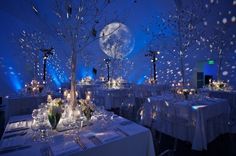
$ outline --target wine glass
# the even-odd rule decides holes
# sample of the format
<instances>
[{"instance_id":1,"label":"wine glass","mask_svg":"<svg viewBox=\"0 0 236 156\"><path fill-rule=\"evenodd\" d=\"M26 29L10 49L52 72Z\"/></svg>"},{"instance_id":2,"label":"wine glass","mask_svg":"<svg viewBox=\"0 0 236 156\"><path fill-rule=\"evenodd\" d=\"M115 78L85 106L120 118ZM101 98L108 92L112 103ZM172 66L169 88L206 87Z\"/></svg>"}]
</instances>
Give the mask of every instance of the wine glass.
<instances>
[{"instance_id":1,"label":"wine glass","mask_svg":"<svg viewBox=\"0 0 236 156\"><path fill-rule=\"evenodd\" d=\"M32 137L33 141L37 141L39 139L37 138L38 134L39 126L38 121L37 121L34 119L31 125L31 128L33 132Z\"/></svg>"},{"instance_id":2,"label":"wine glass","mask_svg":"<svg viewBox=\"0 0 236 156\"><path fill-rule=\"evenodd\" d=\"M38 118L38 112L39 114L38 109L34 109L32 112L32 118L35 120L39 119Z\"/></svg>"}]
</instances>

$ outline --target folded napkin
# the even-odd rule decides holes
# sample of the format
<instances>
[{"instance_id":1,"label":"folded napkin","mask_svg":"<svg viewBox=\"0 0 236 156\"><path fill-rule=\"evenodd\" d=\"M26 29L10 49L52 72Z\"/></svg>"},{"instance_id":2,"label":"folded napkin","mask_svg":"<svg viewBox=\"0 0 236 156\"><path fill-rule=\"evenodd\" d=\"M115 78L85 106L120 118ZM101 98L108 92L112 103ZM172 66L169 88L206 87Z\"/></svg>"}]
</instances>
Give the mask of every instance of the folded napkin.
<instances>
[{"instance_id":1,"label":"folded napkin","mask_svg":"<svg viewBox=\"0 0 236 156\"><path fill-rule=\"evenodd\" d=\"M18 128L8 128L8 130L4 132L7 133L12 133L22 131L28 130L30 128L20 127Z\"/></svg>"},{"instance_id":2,"label":"folded napkin","mask_svg":"<svg viewBox=\"0 0 236 156\"><path fill-rule=\"evenodd\" d=\"M118 129L122 131L124 134L129 135L134 135L148 130L146 128L136 124L131 124L129 125L123 126L119 126Z\"/></svg>"},{"instance_id":3,"label":"folded napkin","mask_svg":"<svg viewBox=\"0 0 236 156\"><path fill-rule=\"evenodd\" d=\"M110 130L108 131L97 133L94 135L103 143L111 142L111 141L119 139L121 136L115 132Z\"/></svg>"},{"instance_id":4,"label":"folded napkin","mask_svg":"<svg viewBox=\"0 0 236 156\"><path fill-rule=\"evenodd\" d=\"M66 153L70 153L75 151L78 150L82 150L82 149L78 144L73 141L67 141L69 142L58 143L58 144L56 143L52 145L51 144L51 148L53 155L66 155Z\"/></svg>"}]
</instances>

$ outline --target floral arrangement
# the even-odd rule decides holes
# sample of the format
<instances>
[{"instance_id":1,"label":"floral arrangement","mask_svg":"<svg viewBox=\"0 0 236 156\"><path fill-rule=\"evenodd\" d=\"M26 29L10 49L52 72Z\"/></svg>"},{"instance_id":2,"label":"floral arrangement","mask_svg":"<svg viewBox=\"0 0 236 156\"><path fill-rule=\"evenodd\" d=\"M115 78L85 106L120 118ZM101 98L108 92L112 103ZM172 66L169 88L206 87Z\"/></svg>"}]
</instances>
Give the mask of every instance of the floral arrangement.
<instances>
[{"instance_id":1,"label":"floral arrangement","mask_svg":"<svg viewBox=\"0 0 236 156\"><path fill-rule=\"evenodd\" d=\"M87 120L89 120L90 119L92 115L95 110L95 105L89 100L84 99L80 99L79 98L78 103L81 107L81 109L84 115L86 116Z\"/></svg>"},{"instance_id":2,"label":"floral arrangement","mask_svg":"<svg viewBox=\"0 0 236 156\"><path fill-rule=\"evenodd\" d=\"M100 78L99 76L99 80L102 82L106 81L105 80L105 77L101 76Z\"/></svg>"},{"instance_id":3,"label":"floral arrangement","mask_svg":"<svg viewBox=\"0 0 236 156\"><path fill-rule=\"evenodd\" d=\"M196 91L195 89L176 89L176 91L175 92L180 95L184 95L185 99L187 100L189 95L193 95L197 92Z\"/></svg>"},{"instance_id":4,"label":"floral arrangement","mask_svg":"<svg viewBox=\"0 0 236 156\"><path fill-rule=\"evenodd\" d=\"M92 84L93 81L91 77L89 76L88 76L84 78L78 83L84 85L88 85Z\"/></svg>"},{"instance_id":5,"label":"floral arrangement","mask_svg":"<svg viewBox=\"0 0 236 156\"><path fill-rule=\"evenodd\" d=\"M122 77L118 77L117 79L113 79L109 80L106 84L107 88L118 89L124 87L122 86L124 82L124 81Z\"/></svg>"},{"instance_id":6,"label":"floral arrangement","mask_svg":"<svg viewBox=\"0 0 236 156\"><path fill-rule=\"evenodd\" d=\"M48 110L48 118L50 123L52 127L52 129L56 129L57 125L58 124L62 114L63 110L62 108L63 102L61 98L55 98L57 99L53 99L50 103L47 104L49 105Z\"/></svg>"},{"instance_id":7,"label":"floral arrangement","mask_svg":"<svg viewBox=\"0 0 236 156\"><path fill-rule=\"evenodd\" d=\"M153 79L155 78L149 78L145 80L145 83L148 84L155 84L156 82L157 81Z\"/></svg>"},{"instance_id":8,"label":"floral arrangement","mask_svg":"<svg viewBox=\"0 0 236 156\"><path fill-rule=\"evenodd\" d=\"M216 91L220 90L227 91L225 90L229 90L232 88L228 86L227 83L222 82L224 81L209 81L210 83L209 84L209 88L213 90L218 90Z\"/></svg>"},{"instance_id":9,"label":"floral arrangement","mask_svg":"<svg viewBox=\"0 0 236 156\"><path fill-rule=\"evenodd\" d=\"M30 83L25 85L25 91L26 93L37 94L42 92L44 87L44 86L40 84L37 80L32 80Z\"/></svg>"}]
</instances>

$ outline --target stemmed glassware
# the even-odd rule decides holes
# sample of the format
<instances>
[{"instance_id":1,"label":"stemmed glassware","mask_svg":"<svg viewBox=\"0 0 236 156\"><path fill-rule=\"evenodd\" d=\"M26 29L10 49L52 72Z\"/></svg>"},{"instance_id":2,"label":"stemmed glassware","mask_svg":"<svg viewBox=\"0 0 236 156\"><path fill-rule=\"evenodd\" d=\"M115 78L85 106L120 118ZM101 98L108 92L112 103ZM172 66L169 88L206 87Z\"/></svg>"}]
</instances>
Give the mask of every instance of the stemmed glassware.
<instances>
[{"instance_id":1,"label":"stemmed glassware","mask_svg":"<svg viewBox=\"0 0 236 156\"><path fill-rule=\"evenodd\" d=\"M37 120L33 119L35 120L32 121L31 128L33 132L32 137L33 141L37 141L38 140L37 136L38 136L39 125Z\"/></svg>"},{"instance_id":2,"label":"stemmed glassware","mask_svg":"<svg viewBox=\"0 0 236 156\"><path fill-rule=\"evenodd\" d=\"M45 106L42 106L38 109L34 109L32 113L33 122L32 123L31 128L33 132L33 141L47 141L48 139L48 131L50 128L50 126L48 122L47 113L45 107L47 105L43 105Z\"/></svg>"},{"instance_id":3,"label":"stemmed glassware","mask_svg":"<svg viewBox=\"0 0 236 156\"><path fill-rule=\"evenodd\" d=\"M38 131L39 127L38 120L38 113L39 113L38 109L34 109L32 113L32 116L33 120L31 126L31 128L33 132L32 137L33 141L37 141Z\"/></svg>"}]
</instances>

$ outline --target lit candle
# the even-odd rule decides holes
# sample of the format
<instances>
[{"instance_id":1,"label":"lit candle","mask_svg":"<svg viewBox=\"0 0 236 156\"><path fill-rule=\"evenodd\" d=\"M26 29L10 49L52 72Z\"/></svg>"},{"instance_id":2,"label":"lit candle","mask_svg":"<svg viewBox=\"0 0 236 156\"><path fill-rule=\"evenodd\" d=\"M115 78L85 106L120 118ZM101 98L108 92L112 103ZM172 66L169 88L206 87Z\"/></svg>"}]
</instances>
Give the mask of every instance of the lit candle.
<instances>
[{"instance_id":1,"label":"lit candle","mask_svg":"<svg viewBox=\"0 0 236 156\"><path fill-rule=\"evenodd\" d=\"M47 101L49 104L52 100L52 96L49 94L47 97Z\"/></svg>"},{"instance_id":2,"label":"lit candle","mask_svg":"<svg viewBox=\"0 0 236 156\"><path fill-rule=\"evenodd\" d=\"M66 89L63 93L64 98L67 98L68 92Z\"/></svg>"},{"instance_id":3,"label":"lit candle","mask_svg":"<svg viewBox=\"0 0 236 156\"><path fill-rule=\"evenodd\" d=\"M86 100L89 101L91 100L91 92L89 90L86 94Z\"/></svg>"},{"instance_id":4,"label":"lit candle","mask_svg":"<svg viewBox=\"0 0 236 156\"><path fill-rule=\"evenodd\" d=\"M71 93L68 93L66 98L67 100L68 101L69 101L71 97L70 94Z\"/></svg>"}]
</instances>

